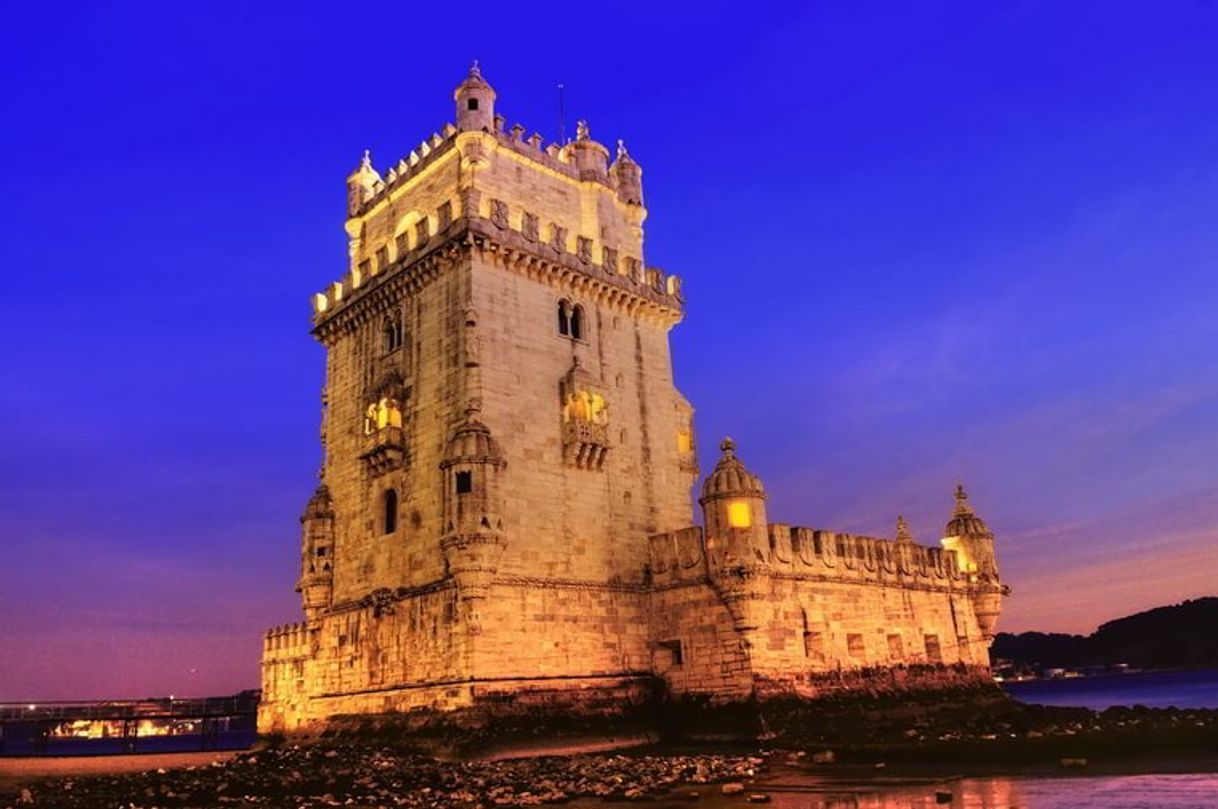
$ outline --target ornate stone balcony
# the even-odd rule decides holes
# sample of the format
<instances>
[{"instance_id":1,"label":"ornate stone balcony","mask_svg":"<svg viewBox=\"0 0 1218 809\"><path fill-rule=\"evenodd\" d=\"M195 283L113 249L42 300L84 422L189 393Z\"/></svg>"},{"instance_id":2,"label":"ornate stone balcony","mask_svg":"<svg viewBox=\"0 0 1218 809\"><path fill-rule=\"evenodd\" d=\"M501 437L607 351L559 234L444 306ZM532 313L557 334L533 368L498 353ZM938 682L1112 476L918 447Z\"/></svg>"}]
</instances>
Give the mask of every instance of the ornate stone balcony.
<instances>
[{"instance_id":1,"label":"ornate stone balcony","mask_svg":"<svg viewBox=\"0 0 1218 809\"><path fill-rule=\"evenodd\" d=\"M406 457L406 443L403 428L394 426L385 426L365 436L365 451L360 455L372 476L377 477L405 465Z\"/></svg>"},{"instance_id":2,"label":"ornate stone balcony","mask_svg":"<svg viewBox=\"0 0 1218 809\"><path fill-rule=\"evenodd\" d=\"M563 435L564 455L567 463L579 468L598 470L602 468L609 447L608 430L607 425L576 419L572 419L563 423Z\"/></svg>"}]
</instances>

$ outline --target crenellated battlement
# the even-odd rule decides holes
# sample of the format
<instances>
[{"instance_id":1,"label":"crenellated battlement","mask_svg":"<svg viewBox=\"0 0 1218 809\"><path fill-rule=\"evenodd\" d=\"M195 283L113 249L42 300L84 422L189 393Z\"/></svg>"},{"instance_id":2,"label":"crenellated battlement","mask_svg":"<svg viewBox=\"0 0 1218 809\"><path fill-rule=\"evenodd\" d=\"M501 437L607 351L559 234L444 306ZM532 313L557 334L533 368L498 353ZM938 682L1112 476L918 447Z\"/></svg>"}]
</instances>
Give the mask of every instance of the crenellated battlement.
<instances>
[{"instance_id":1,"label":"crenellated battlement","mask_svg":"<svg viewBox=\"0 0 1218 809\"><path fill-rule=\"evenodd\" d=\"M955 588L969 584L969 577L961 570L955 551L901 540L894 540L770 522L768 526L768 549L755 549L754 556L746 565L758 574L804 576L848 582L883 584L896 583L905 584L916 583ZM702 526L692 526L681 530L650 536L650 562L653 581L657 587L705 579L708 575L706 539Z\"/></svg>"},{"instance_id":2,"label":"crenellated battlement","mask_svg":"<svg viewBox=\"0 0 1218 809\"><path fill-rule=\"evenodd\" d=\"M366 272L357 267L313 297L314 323L319 325L392 277L400 275L424 278L431 269L424 260L434 256L442 244L458 241L460 235L491 240L498 248L528 252L536 270L559 276L599 281L613 287L620 293L627 293L668 308L679 314L684 300L681 278L654 267L644 268L640 260L630 256L621 257L612 247L602 250L598 256L579 239L572 240L568 234L555 232L563 229L551 227L548 240L541 238L539 230L533 230L536 217L526 209L488 198L484 208L466 217L451 220L445 228L428 236L415 239L381 270L370 264Z\"/></svg>"},{"instance_id":3,"label":"crenellated battlement","mask_svg":"<svg viewBox=\"0 0 1218 809\"><path fill-rule=\"evenodd\" d=\"M308 656L310 649L310 642L308 624L304 621L277 626L264 633L263 659L269 662L293 659Z\"/></svg>"},{"instance_id":4,"label":"crenellated battlement","mask_svg":"<svg viewBox=\"0 0 1218 809\"><path fill-rule=\"evenodd\" d=\"M954 552L908 541L892 540L805 527L794 527L778 523L769 523L770 566L821 571L835 571L843 578L869 578L878 579L900 576L937 581L954 581L964 579Z\"/></svg>"},{"instance_id":5,"label":"crenellated battlement","mask_svg":"<svg viewBox=\"0 0 1218 809\"><path fill-rule=\"evenodd\" d=\"M392 196L394 191L422 173L455 145L461 132L451 123L446 123L439 132L435 132L394 164L382 175L370 167L373 177L349 212L351 216L363 216ZM570 141L564 145L554 142L546 143L542 135L536 131L526 139L523 135L528 129L517 122L507 131L503 130L504 120L499 117L495 122L499 128L486 134L492 137L496 145L544 168L573 180L597 183L612 191L617 191L607 168L602 172L581 169L574 157L574 146L580 141Z\"/></svg>"},{"instance_id":6,"label":"crenellated battlement","mask_svg":"<svg viewBox=\"0 0 1218 809\"><path fill-rule=\"evenodd\" d=\"M579 121L576 138L565 143L550 142L518 123L505 130L506 119L493 113L494 92L476 69L458 89L457 124L447 123L381 174L373 165L368 151L347 181L348 270L343 277L312 297L314 324L320 324L361 296L377 279L410 271L440 246L460 238L463 226L474 230L476 223L490 223L488 234L517 236L521 247L541 259L601 278L679 311L682 298L680 279L644 263L641 169L619 140L616 156L611 162L609 149L591 138L587 122Z\"/></svg>"}]
</instances>

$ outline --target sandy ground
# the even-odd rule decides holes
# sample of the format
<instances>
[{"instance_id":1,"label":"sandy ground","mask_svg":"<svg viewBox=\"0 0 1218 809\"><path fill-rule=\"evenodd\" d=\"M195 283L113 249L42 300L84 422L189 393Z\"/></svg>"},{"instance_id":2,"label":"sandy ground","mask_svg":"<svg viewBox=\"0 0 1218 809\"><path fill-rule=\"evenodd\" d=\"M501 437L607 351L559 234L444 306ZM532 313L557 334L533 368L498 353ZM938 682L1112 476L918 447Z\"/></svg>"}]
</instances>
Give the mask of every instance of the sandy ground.
<instances>
[{"instance_id":1,"label":"sandy ground","mask_svg":"<svg viewBox=\"0 0 1218 809\"><path fill-rule=\"evenodd\" d=\"M204 765L217 761L225 761L244 751L197 752L124 755L56 757L0 758L0 786L8 786L12 784L41 778L95 775L108 775Z\"/></svg>"}]
</instances>

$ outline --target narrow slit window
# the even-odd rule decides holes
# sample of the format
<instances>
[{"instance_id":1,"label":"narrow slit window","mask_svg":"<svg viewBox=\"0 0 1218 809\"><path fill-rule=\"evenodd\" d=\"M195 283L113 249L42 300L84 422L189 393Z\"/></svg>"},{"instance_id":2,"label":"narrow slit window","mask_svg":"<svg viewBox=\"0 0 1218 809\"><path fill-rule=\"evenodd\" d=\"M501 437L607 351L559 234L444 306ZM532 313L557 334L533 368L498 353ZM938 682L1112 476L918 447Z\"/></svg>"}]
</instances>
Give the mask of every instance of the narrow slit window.
<instances>
[{"instance_id":1,"label":"narrow slit window","mask_svg":"<svg viewBox=\"0 0 1218 809\"><path fill-rule=\"evenodd\" d=\"M575 339L582 339L584 330L584 311L582 306L576 305L573 309L570 316L570 336Z\"/></svg>"},{"instance_id":2,"label":"narrow slit window","mask_svg":"<svg viewBox=\"0 0 1218 809\"><path fill-rule=\"evenodd\" d=\"M384 493L383 500L384 511L383 518L383 534L391 534L395 532L397 527L398 507L398 498L395 489L389 489Z\"/></svg>"}]
</instances>

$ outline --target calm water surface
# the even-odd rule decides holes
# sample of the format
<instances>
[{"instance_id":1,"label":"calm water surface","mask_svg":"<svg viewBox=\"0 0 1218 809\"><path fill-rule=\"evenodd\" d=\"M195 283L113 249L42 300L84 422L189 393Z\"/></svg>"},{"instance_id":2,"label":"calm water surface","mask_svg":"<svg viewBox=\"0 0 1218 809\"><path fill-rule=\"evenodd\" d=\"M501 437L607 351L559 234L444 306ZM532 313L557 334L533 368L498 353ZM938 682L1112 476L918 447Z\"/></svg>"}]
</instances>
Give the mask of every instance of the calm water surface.
<instances>
[{"instance_id":1,"label":"calm water surface","mask_svg":"<svg viewBox=\"0 0 1218 809\"><path fill-rule=\"evenodd\" d=\"M1004 684L1004 689L1018 700L1029 703L1062 706L1075 706L1102 709L1116 705L1143 705L1149 707L1218 708L1218 669L1164 672L1150 672L1087 678L1080 678Z\"/></svg>"},{"instance_id":2,"label":"calm water surface","mask_svg":"<svg viewBox=\"0 0 1218 809\"><path fill-rule=\"evenodd\" d=\"M1179 809L1218 809L1218 774L1142 775L1112 777L974 778L943 782L902 783L873 780L852 784L798 776L787 777L765 784L755 784L756 791L765 790L771 797L770 809ZM703 798L696 803L667 799L646 805L658 809L689 809L690 805L711 809L740 809L747 805L738 796L722 797L715 788L705 787L699 790Z\"/></svg>"}]
</instances>

